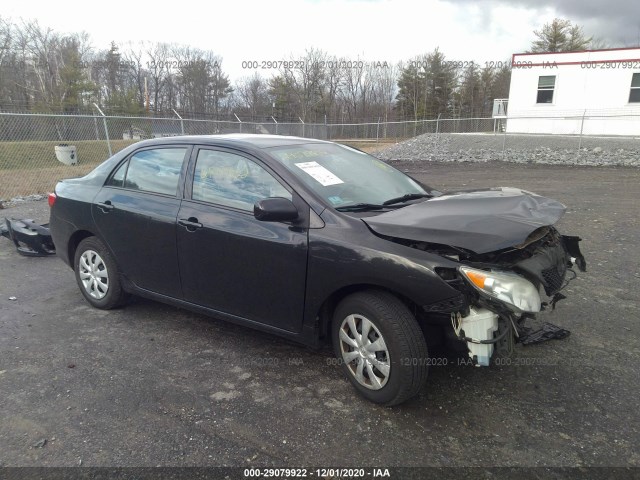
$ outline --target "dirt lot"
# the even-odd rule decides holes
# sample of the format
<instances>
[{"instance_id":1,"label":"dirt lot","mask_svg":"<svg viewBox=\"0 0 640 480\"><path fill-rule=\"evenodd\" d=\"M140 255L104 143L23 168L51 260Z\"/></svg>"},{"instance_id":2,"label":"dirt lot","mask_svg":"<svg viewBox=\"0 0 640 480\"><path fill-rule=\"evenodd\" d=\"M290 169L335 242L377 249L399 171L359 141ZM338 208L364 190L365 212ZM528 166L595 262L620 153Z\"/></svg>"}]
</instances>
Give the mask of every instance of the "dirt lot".
<instances>
[{"instance_id":1,"label":"dirt lot","mask_svg":"<svg viewBox=\"0 0 640 480\"><path fill-rule=\"evenodd\" d=\"M640 412L640 269L638 200L640 196L640 170L627 168L553 167L490 162L486 164L404 164L414 176L440 189L498 186L520 187L556 198L570 207L559 228L584 238L582 247L590 268L568 287L568 298L546 319L572 331L570 338L518 349L510 364L479 368L455 364L431 368L428 386L417 399L394 409L379 408L359 398L334 365L329 351L313 352L281 339L142 299L123 309L107 312L90 308L77 289L72 271L55 258L22 258L4 238L0 244L0 466L112 466L444 466L639 466ZM0 212L1 216L30 217L47 221L47 201L26 203Z\"/></svg>"}]
</instances>

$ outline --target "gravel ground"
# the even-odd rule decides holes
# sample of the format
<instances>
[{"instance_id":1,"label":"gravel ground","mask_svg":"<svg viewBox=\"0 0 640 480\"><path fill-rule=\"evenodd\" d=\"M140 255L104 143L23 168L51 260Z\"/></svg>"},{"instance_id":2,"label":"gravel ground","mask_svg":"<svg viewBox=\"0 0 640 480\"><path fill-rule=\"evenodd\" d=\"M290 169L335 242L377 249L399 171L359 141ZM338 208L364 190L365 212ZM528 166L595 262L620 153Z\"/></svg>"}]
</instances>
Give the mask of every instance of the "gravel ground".
<instances>
[{"instance_id":1,"label":"gravel ground","mask_svg":"<svg viewBox=\"0 0 640 480\"><path fill-rule=\"evenodd\" d=\"M456 134L426 134L370 152L382 160L411 161L462 162L484 162L497 160L518 163L532 163L558 165L631 166L640 166L640 139L627 137L583 137L581 144L579 137L550 135Z\"/></svg>"},{"instance_id":2,"label":"gravel ground","mask_svg":"<svg viewBox=\"0 0 640 480\"><path fill-rule=\"evenodd\" d=\"M33 194L27 195L13 197L10 199L0 199L0 209L7 208L31 202L38 202L47 198L47 196L42 194Z\"/></svg>"},{"instance_id":3,"label":"gravel ground","mask_svg":"<svg viewBox=\"0 0 640 480\"><path fill-rule=\"evenodd\" d=\"M417 398L391 410L361 400L341 375L329 351L314 352L281 339L154 302L137 300L123 309L102 311L91 308L79 293L72 271L56 258L20 257L10 243L0 237L0 465L8 466L334 466L527 466L640 467L640 424L636 421L640 408L640 270L638 199L640 195L640 169L625 167L566 167L496 162L478 163L403 162L396 165L439 190L496 186L519 187L558 199L569 206L558 227L564 232L584 237L582 248L590 267L567 287L567 298L543 319L571 330L570 338L518 349L509 364L480 368L452 363L431 368L427 387ZM0 216L28 217L47 222L48 208L46 200L20 202L0 212ZM597 471L580 470L576 475L594 479ZM601 478L624 478L600 470ZM623 474L632 479L636 470Z\"/></svg>"}]
</instances>

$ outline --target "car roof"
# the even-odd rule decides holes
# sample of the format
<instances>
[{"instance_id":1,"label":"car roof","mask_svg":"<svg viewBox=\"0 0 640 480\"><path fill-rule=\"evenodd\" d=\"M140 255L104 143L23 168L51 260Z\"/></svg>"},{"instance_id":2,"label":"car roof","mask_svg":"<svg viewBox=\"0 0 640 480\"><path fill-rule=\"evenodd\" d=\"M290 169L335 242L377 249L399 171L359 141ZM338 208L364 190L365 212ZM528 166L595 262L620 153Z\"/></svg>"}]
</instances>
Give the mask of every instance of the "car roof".
<instances>
[{"instance_id":1,"label":"car roof","mask_svg":"<svg viewBox=\"0 0 640 480\"><path fill-rule=\"evenodd\" d=\"M181 143L194 143L207 145L252 147L260 149L264 148L302 144L320 144L333 143L327 141L300 137L262 134L244 134L234 133L232 134L206 135L173 136L147 140L140 142L146 146Z\"/></svg>"}]
</instances>

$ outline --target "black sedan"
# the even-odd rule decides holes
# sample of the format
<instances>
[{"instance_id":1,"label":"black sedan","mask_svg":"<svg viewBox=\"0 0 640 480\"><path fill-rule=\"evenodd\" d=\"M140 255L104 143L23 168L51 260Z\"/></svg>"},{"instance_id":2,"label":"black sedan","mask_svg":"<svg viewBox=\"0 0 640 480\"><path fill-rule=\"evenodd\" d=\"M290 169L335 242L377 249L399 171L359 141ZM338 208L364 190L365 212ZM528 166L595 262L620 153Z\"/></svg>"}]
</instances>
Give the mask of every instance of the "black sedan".
<instances>
[{"instance_id":1,"label":"black sedan","mask_svg":"<svg viewBox=\"0 0 640 480\"><path fill-rule=\"evenodd\" d=\"M59 256L73 268L82 295L96 308L109 309L124 304L129 294L139 295L287 337L313 347L331 342L342 368L356 389L368 400L393 406L417 394L426 381L429 363L428 348L442 345L462 351L476 365L488 365L493 355L507 354L516 340L524 338L524 320L564 297L560 293L575 262L584 271L585 263L578 246L579 238L560 235L553 226L565 211L563 204L522 190L508 188L440 193L362 151L330 142L291 137L263 135L179 136L139 142L114 155L85 177L61 181L50 196L52 237Z\"/></svg>"}]
</instances>

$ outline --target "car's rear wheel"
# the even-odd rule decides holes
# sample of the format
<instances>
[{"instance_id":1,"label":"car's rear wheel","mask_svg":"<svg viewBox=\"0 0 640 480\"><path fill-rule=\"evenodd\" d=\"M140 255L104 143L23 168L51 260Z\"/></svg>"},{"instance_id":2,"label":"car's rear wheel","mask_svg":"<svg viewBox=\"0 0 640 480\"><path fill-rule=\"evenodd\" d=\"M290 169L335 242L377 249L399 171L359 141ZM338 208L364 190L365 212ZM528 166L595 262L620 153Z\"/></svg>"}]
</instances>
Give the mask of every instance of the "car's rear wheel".
<instances>
[{"instance_id":1,"label":"car's rear wheel","mask_svg":"<svg viewBox=\"0 0 640 480\"><path fill-rule=\"evenodd\" d=\"M332 325L332 336L335 353L346 375L355 388L368 400L387 406L397 405L418 394L426 381L428 370L428 354L425 339L416 319L404 303L390 293L379 291L365 291L348 296L339 304L334 313Z\"/></svg>"},{"instance_id":2,"label":"car's rear wheel","mask_svg":"<svg viewBox=\"0 0 640 480\"><path fill-rule=\"evenodd\" d=\"M92 306L102 309L111 309L123 303L127 297L121 286L117 267L111 255L102 241L95 237L88 237L80 242L75 252L74 267L77 282L84 297Z\"/></svg>"}]
</instances>

